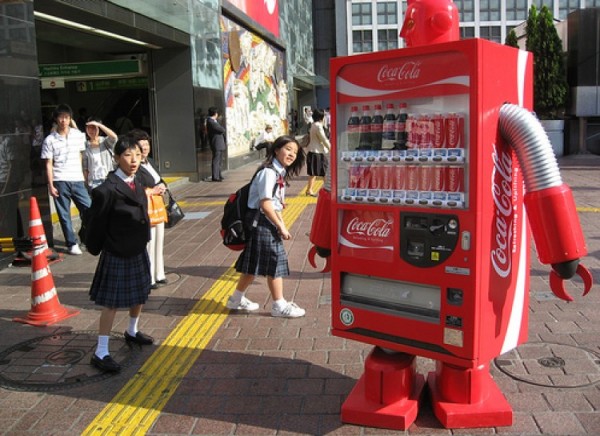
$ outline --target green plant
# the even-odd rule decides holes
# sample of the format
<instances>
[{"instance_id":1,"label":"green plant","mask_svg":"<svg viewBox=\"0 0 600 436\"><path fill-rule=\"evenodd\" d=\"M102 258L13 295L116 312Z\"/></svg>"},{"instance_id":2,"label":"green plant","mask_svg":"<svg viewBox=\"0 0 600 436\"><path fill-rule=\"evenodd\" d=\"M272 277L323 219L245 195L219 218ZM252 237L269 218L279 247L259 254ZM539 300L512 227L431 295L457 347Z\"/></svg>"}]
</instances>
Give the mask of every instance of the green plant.
<instances>
[{"instance_id":1,"label":"green plant","mask_svg":"<svg viewBox=\"0 0 600 436\"><path fill-rule=\"evenodd\" d=\"M531 6L526 26L526 34L527 38L526 49L534 54L534 110L540 119L557 119L563 117L568 91L564 55L562 49L562 42L554 25L553 15L545 4L538 12L535 6Z\"/></svg>"},{"instance_id":2,"label":"green plant","mask_svg":"<svg viewBox=\"0 0 600 436\"><path fill-rule=\"evenodd\" d=\"M505 45L516 48L519 48L517 35L513 28L511 29L507 36L505 41Z\"/></svg>"}]
</instances>

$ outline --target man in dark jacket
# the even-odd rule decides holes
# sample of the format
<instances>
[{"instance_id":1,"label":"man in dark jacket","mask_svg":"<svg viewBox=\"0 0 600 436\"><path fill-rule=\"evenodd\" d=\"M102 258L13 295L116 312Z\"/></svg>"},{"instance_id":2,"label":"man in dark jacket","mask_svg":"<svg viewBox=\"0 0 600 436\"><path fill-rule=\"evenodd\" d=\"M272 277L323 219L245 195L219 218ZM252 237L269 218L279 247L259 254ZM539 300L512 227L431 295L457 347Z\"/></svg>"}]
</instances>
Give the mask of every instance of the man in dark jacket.
<instances>
[{"instance_id":1,"label":"man in dark jacket","mask_svg":"<svg viewBox=\"0 0 600 436\"><path fill-rule=\"evenodd\" d=\"M226 149L225 128L219 124L217 120L219 113L217 107L211 107L208 109L207 128L208 137L212 155L212 182L219 182L223 181L221 174L221 166L223 158L223 154Z\"/></svg>"}]
</instances>

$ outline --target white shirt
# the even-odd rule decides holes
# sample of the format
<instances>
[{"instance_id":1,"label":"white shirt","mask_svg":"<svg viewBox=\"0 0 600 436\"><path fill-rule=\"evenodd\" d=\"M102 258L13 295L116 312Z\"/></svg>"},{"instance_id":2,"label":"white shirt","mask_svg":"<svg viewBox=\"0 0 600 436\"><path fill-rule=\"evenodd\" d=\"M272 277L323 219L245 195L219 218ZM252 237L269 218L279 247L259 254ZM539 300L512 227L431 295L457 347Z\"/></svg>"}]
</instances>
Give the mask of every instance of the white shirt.
<instances>
[{"instance_id":1,"label":"white shirt","mask_svg":"<svg viewBox=\"0 0 600 436\"><path fill-rule=\"evenodd\" d=\"M74 128L70 128L67 135L63 136L56 132L50 133L45 139L42 145L41 154L41 159L52 159L53 163L53 181L83 182L84 178L82 168L81 154L85 149L85 134Z\"/></svg>"},{"instance_id":2,"label":"white shirt","mask_svg":"<svg viewBox=\"0 0 600 436\"><path fill-rule=\"evenodd\" d=\"M253 180L249 193L248 202L248 207L252 209L259 209L260 201L266 199L272 199L274 210L279 211L283 210L284 199L285 195L285 183L280 183L273 196L273 190L278 181L282 182L286 172L285 168L280 164L278 160L274 159L272 164L273 168L266 168L260 171Z\"/></svg>"}]
</instances>

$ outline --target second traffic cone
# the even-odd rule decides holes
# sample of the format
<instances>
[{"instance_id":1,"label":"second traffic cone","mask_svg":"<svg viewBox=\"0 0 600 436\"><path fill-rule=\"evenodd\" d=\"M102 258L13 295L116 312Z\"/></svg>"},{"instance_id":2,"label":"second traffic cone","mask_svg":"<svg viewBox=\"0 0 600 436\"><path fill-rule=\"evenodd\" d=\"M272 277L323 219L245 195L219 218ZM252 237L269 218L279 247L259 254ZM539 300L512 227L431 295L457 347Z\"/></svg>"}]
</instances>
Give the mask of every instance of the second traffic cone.
<instances>
[{"instance_id":1,"label":"second traffic cone","mask_svg":"<svg viewBox=\"0 0 600 436\"><path fill-rule=\"evenodd\" d=\"M30 199L30 210L29 233L29 237L34 242L36 238L40 238L46 258L51 263L62 260L59 254L58 254L49 248L44 230L43 224L36 197L32 196Z\"/></svg>"},{"instance_id":2,"label":"second traffic cone","mask_svg":"<svg viewBox=\"0 0 600 436\"><path fill-rule=\"evenodd\" d=\"M60 304L51 271L48 265L48 260L46 254L47 246L45 237L42 230L42 235L35 236L32 240L33 244L32 269L31 302L31 309L25 317L15 317L12 321L30 324L36 326L45 326L50 325L62 320L79 314L79 310L72 309L68 309ZM31 204L36 210L32 206L31 215L33 218L36 212L39 217L39 210L37 210L37 202L33 196Z\"/></svg>"}]
</instances>

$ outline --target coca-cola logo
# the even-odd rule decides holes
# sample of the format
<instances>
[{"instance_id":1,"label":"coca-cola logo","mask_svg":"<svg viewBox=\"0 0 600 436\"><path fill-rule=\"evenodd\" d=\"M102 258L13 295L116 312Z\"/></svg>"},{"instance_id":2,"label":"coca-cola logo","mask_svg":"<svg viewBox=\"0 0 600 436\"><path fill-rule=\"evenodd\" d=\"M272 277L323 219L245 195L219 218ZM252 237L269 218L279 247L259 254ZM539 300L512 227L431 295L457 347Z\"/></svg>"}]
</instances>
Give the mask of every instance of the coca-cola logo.
<instances>
[{"instance_id":1,"label":"coca-cola logo","mask_svg":"<svg viewBox=\"0 0 600 436\"><path fill-rule=\"evenodd\" d=\"M492 196L495 208L494 224L492 230L491 262L495 271L500 277L505 278L511 273L511 252L513 233L513 215L512 192L512 157L510 153L498 149L495 144L492 154L494 165L492 173Z\"/></svg>"},{"instance_id":2,"label":"coca-cola logo","mask_svg":"<svg viewBox=\"0 0 600 436\"><path fill-rule=\"evenodd\" d=\"M369 221L361 221L358 217L354 217L349 221L345 232L349 235L357 235L371 237L387 238L390 234L391 230L392 220L388 220L380 218Z\"/></svg>"},{"instance_id":3,"label":"coca-cola logo","mask_svg":"<svg viewBox=\"0 0 600 436\"><path fill-rule=\"evenodd\" d=\"M421 62L410 61L412 62L407 62L399 66L391 66L386 64L381 67L377 75L377 79L379 83L389 82L411 80L418 79L420 75L421 69L420 71Z\"/></svg>"}]
</instances>

